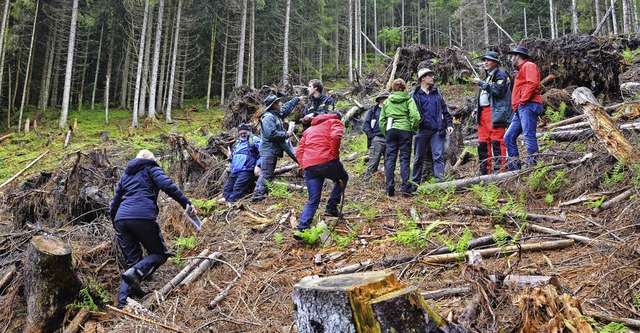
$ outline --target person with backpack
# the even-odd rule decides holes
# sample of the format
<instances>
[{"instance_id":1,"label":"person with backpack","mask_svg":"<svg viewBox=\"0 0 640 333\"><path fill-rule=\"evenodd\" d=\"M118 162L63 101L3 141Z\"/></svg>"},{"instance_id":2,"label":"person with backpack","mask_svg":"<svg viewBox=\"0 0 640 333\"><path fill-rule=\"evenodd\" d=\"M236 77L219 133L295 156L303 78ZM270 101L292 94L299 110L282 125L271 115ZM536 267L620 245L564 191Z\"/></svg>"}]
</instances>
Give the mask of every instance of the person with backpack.
<instances>
[{"instance_id":1,"label":"person with backpack","mask_svg":"<svg viewBox=\"0 0 640 333\"><path fill-rule=\"evenodd\" d=\"M517 137L523 134L524 141L527 153L526 163L528 168L536 165L536 158L539 150L536 132L538 117L542 114L543 108L540 90L540 73L538 68L529 58L528 49L522 46L516 46L512 51L506 52L511 55L511 59L513 66L517 68L517 74L514 80L511 102L514 115L510 124L504 136L508 158L508 162L507 166L509 171L520 170L522 162L519 158L519 153L517 143Z\"/></svg>"},{"instance_id":2,"label":"person with backpack","mask_svg":"<svg viewBox=\"0 0 640 333\"><path fill-rule=\"evenodd\" d=\"M159 212L157 201L160 189L181 205L192 217L197 215L197 211L191 202L164 172L157 163L153 154L148 150L144 149L139 151L136 158L128 163L118 183L110 205L110 215L116 234L116 239L126 261L127 270L123 274L118 296L118 308L123 308L127 303L127 296L132 295L140 298L147 293L141 288L141 281L147 278L169 258L170 254L167 250L160 227L156 220ZM143 256L142 246L146 250L147 256Z\"/></svg>"},{"instance_id":3,"label":"person with backpack","mask_svg":"<svg viewBox=\"0 0 640 333\"><path fill-rule=\"evenodd\" d=\"M378 169L381 157L385 154L386 147L385 138L380 128L378 120L382 109L383 103L389 96L388 92L382 90L375 98L376 104L370 108L364 119L363 126L363 130L367 136L368 141L370 144L368 146L368 156L369 158L366 170L363 176L364 181L369 181L373 175Z\"/></svg>"},{"instance_id":4,"label":"person with backpack","mask_svg":"<svg viewBox=\"0 0 640 333\"><path fill-rule=\"evenodd\" d=\"M491 173L497 173L506 169L506 146L504 140L504 134L513 117L513 111L511 107L511 80L507 73L500 69L499 53L490 51L480 57L487 75L484 80L474 76L472 82L480 86L476 99L476 107L472 114L478 125L478 144L479 170L478 175L485 175Z\"/></svg>"},{"instance_id":5,"label":"person with backpack","mask_svg":"<svg viewBox=\"0 0 640 333\"><path fill-rule=\"evenodd\" d=\"M261 170L251 202L258 202L264 200L268 191L266 183L273 181L275 168L279 157L283 157L283 152L285 152L298 164L293 148L288 140L293 134L293 128L285 131L283 121L293 110L299 101L299 97L295 97L283 105L281 104L280 99L275 94L271 94L264 99L265 108L258 117L261 127L261 134L259 151L261 159Z\"/></svg>"},{"instance_id":6,"label":"person with backpack","mask_svg":"<svg viewBox=\"0 0 640 333\"><path fill-rule=\"evenodd\" d=\"M418 71L418 80L420 85L412 92L412 96L418 109L420 117L419 124L419 129L414 138L415 143L414 148L414 158L412 178L413 186L413 192L423 180L423 169L426 152L431 148L431 154L433 161L433 170L435 178L439 181L444 181L444 150L446 135L453 133L453 119L441 94L435 86L435 72L428 68L423 68Z\"/></svg>"},{"instance_id":7,"label":"person with backpack","mask_svg":"<svg viewBox=\"0 0 640 333\"><path fill-rule=\"evenodd\" d=\"M303 112L302 126L306 130L310 126L312 119L316 116L333 112L335 107L335 104L333 99L323 93L323 89L324 89L322 81L318 79L313 79L309 81L308 86L309 100Z\"/></svg>"},{"instance_id":8,"label":"person with backpack","mask_svg":"<svg viewBox=\"0 0 640 333\"><path fill-rule=\"evenodd\" d=\"M243 123L238 126L238 137L231 156L230 173L223 189L223 197L217 202L235 202L246 193L253 190L255 179L260 173L260 155L259 151L260 143L260 138L252 134L251 129L248 125Z\"/></svg>"},{"instance_id":9,"label":"person with backpack","mask_svg":"<svg viewBox=\"0 0 640 333\"><path fill-rule=\"evenodd\" d=\"M378 122L381 133L386 136L385 173L386 195L390 197L395 195L395 180L394 175L398 153L400 156L400 169L402 184L401 189L403 196L412 196L412 187L409 181L412 139L413 135L417 131L420 118L416 104L409 94L405 92L406 88L406 84L404 80L399 78L393 81L391 87L392 92L389 97L384 101Z\"/></svg>"},{"instance_id":10,"label":"person with backpack","mask_svg":"<svg viewBox=\"0 0 640 333\"><path fill-rule=\"evenodd\" d=\"M342 213L338 208L349 178L348 174L339 158L341 141L344 131L344 126L341 121L339 114L323 114L313 118L309 128L303 134L296 151L296 155L304 174L304 178L307 186L309 198L301 213L297 231L302 232L309 228L320 203L323 185L326 178L333 181L333 188L328 198L324 215L342 217ZM301 239L299 234L293 234L296 239Z\"/></svg>"}]
</instances>

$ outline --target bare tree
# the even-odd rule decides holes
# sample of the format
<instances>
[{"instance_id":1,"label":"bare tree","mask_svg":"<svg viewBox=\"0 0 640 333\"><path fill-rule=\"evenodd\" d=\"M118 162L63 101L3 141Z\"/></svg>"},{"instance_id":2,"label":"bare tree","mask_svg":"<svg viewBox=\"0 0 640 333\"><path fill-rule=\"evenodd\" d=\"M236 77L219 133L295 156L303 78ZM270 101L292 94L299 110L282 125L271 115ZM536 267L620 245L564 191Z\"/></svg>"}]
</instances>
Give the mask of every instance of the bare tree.
<instances>
[{"instance_id":1,"label":"bare tree","mask_svg":"<svg viewBox=\"0 0 640 333\"><path fill-rule=\"evenodd\" d=\"M618 34L617 22L616 18L615 3L617 0L610 0L611 6L610 5L611 13L611 21L613 29L613 34L616 35Z\"/></svg>"},{"instance_id":2,"label":"bare tree","mask_svg":"<svg viewBox=\"0 0 640 333\"><path fill-rule=\"evenodd\" d=\"M104 99L103 104L104 102L105 116L105 123L109 124L109 113L110 91L110 86L112 69L113 61L113 49L114 35L113 30L110 32L109 49L106 74L105 84Z\"/></svg>"},{"instance_id":3,"label":"bare tree","mask_svg":"<svg viewBox=\"0 0 640 333\"><path fill-rule=\"evenodd\" d=\"M354 4L353 5L353 0L349 0L349 11L348 9L349 17L349 27L348 58L348 78L350 83L354 82L353 63L353 40L354 24L353 20L354 12L353 8Z\"/></svg>"},{"instance_id":4,"label":"bare tree","mask_svg":"<svg viewBox=\"0 0 640 333\"><path fill-rule=\"evenodd\" d=\"M173 97L173 91L175 79L177 62L178 47L179 39L180 24L181 14L182 0L178 0L178 3L176 15L176 19L174 31L175 31L174 36L171 66L168 90L168 94L167 107L165 117L166 123L172 123L171 114L172 103Z\"/></svg>"},{"instance_id":5,"label":"bare tree","mask_svg":"<svg viewBox=\"0 0 640 333\"><path fill-rule=\"evenodd\" d=\"M103 41L104 25L101 28L97 57L96 62L96 67L95 71L93 84L92 91L91 106L91 110L94 110L95 104L95 97L96 93L99 74L100 62L102 46Z\"/></svg>"},{"instance_id":6,"label":"bare tree","mask_svg":"<svg viewBox=\"0 0 640 333\"><path fill-rule=\"evenodd\" d=\"M207 89L206 104L206 110L210 110L211 91L213 75L214 56L215 48L216 26L217 21L215 19L211 29L210 52L209 64L208 79Z\"/></svg>"},{"instance_id":7,"label":"bare tree","mask_svg":"<svg viewBox=\"0 0 640 333\"><path fill-rule=\"evenodd\" d=\"M555 31L556 26L554 18L554 11L553 0L549 0L549 5L550 21L551 39L553 39L557 38L557 34L556 29Z\"/></svg>"},{"instance_id":8,"label":"bare tree","mask_svg":"<svg viewBox=\"0 0 640 333\"><path fill-rule=\"evenodd\" d=\"M75 42L79 1L80 0L73 0L71 21L70 28L65 75L62 105L59 123L59 128L63 129L66 128L67 122L71 90L71 81L75 48Z\"/></svg>"},{"instance_id":9,"label":"bare tree","mask_svg":"<svg viewBox=\"0 0 640 333\"><path fill-rule=\"evenodd\" d=\"M291 0L287 0L286 6L285 23L284 35L283 56L283 79L282 79L285 92L288 92L290 87L289 80L289 34L290 22L291 4Z\"/></svg>"},{"instance_id":10,"label":"bare tree","mask_svg":"<svg viewBox=\"0 0 640 333\"><path fill-rule=\"evenodd\" d=\"M577 32L578 34L578 15L577 2L576 0L572 0L571 3L571 8L572 18L571 22L572 26L572 33L576 34Z\"/></svg>"},{"instance_id":11,"label":"bare tree","mask_svg":"<svg viewBox=\"0 0 640 333\"><path fill-rule=\"evenodd\" d=\"M249 39L250 43L249 60L249 78L248 83L250 87L255 87L255 40L256 36L255 29L256 31L255 24L256 4L256 0L251 0L250 28Z\"/></svg>"},{"instance_id":12,"label":"bare tree","mask_svg":"<svg viewBox=\"0 0 640 333\"><path fill-rule=\"evenodd\" d=\"M137 129L138 125L138 120L139 104L141 85L142 78L143 62L145 47L145 43L147 22L149 9L149 0L145 0L144 5L144 11L141 30L140 35L140 40L138 52L138 56L136 78L134 97L133 113L132 120L132 126Z\"/></svg>"},{"instance_id":13,"label":"bare tree","mask_svg":"<svg viewBox=\"0 0 640 333\"><path fill-rule=\"evenodd\" d=\"M245 45L246 36L247 14L247 0L242 0L241 28L240 32L239 41L238 57L237 66L235 86L240 86L243 82L244 61Z\"/></svg>"},{"instance_id":14,"label":"bare tree","mask_svg":"<svg viewBox=\"0 0 640 333\"><path fill-rule=\"evenodd\" d=\"M9 5L11 0L5 0L5 4L2 19L0 30L0 101L2 96L2 86L4 66L4 61L6 52L5 47L5 32L7 25L7 20L9 13L10 9ZM10 121L8 121L8 128L10 128Z\"/></svg>"},{"instance_id":15,"label":"bare tree","mask_svg":"<svg viewBox=\"0 0 640 333\"><path fill-rule=\"evenodd\" d=\"M27 90L29 82L29 74L32 60L35 38L37 21L38 17L39 2L40 1L36 0L36 4L33 25L30 45L28 58L27 65L27 75L25 75L25 80L24 82L19 116L18 132L22 131L21 130L23 112L25 104L27 97Z\"/></svg>"}]
</instances>

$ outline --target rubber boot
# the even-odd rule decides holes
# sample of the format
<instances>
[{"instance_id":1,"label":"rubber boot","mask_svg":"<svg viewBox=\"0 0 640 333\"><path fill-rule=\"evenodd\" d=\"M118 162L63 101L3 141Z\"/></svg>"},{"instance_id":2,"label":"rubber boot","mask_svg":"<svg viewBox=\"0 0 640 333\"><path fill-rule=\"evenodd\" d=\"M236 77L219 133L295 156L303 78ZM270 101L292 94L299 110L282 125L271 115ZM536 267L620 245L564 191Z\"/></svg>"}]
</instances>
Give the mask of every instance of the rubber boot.
<instances>
[{"instance_id":1,"label":"rubber boot","mask_svg":"<svg viewBox=\"0 0 640 333\"><path fill-rule=\"evenodd\" d=\"M503 164L504 158L502 155L500 141L493 140L491 141L492 155L492 161L493 173L499 173L503 171Z\"/></svg>"},{"instance_id":2,"label":"rubber boot","mask_svg":"<svg viewBox=\"0 0 640 333\"><path fill-rule=\"evenodd\" d=\"M487 164L489 156L488 154L489 152L488 148L489 144L488 142L480 142L479 141L478 146L479 169L478 175L486 175L488 172L488 168Z\"/></svg>"}]
</instances>

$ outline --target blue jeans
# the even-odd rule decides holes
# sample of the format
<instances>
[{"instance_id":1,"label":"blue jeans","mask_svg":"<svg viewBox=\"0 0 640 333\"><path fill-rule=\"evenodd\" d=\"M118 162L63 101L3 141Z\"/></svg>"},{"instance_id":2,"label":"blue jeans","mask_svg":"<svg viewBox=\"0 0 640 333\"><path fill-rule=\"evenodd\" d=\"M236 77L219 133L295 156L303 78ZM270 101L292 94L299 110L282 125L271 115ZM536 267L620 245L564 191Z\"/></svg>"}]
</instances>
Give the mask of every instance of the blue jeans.
<instances>
[{"instance_id":1,"label":"blue jeans","mask_svg":"<svg viewBox=\"0 0 640 333\"><path fill-rule=\"evenodd\" d=\"M253 170L245 170L234 173L231 173L228 178L225 184L223 191L223 196L227 202L234 202L244 195L250 188L251 184L255 178Z\"/></svg>"},{"instance_id":2,"label":"blue jeans","mask_svg":"<svg viewBox=\"0 0 640 333\"><path fill-rule=\"evenodd\" d=\"M507 166L509 171L517 170L521 169L521 162L519 158L519 153L517 143L517 137L522 134L527 152L527 156L526 160L527 166L536 166L536 156L539 150L536 135L536 130L538 119L543 107L541 103L533 102L529 102L518 106L518 110L514 114L512 121L505 134L504 139L507 151L508 159L508 164Z\"/></svg>"},{"instance_id":3,"label":"blue jeans","mask_svg":"<svg viewBox=\"0 0 640 333\"><path fill-rule=\"evenodd\" d=\"M268 191L268 189L265 184L265 180L271 183L274 179L274 173L277 162L277 156L273 155L267 155L265 156L261 156L261 172L259 177L257 181L256 188L253 197L260 197L266 195Z\"/></svg>"},{"instance_id":4,"label":"blue jeans","mask_svg":"<svg viewBox=\"0 0 640 333\"><path fill-rule=\"evenodd\" d=\"M398 152L400 155L400 164L402 184L402 191L408 193L412 190L409 182L410 170L410 165L412 138L411 132L391 128L386 134L386 146L387 144L385 159L385 180L387 193L394 191L395 181L394 177L396 162L398 158Z\"/></svg>"},{"instance_id":5,"label":"blue jeans","mask_svg":"<svg viewBox=\"0 0 640 333\"><path fill-rule=\"evenodd\" d=\"M444 150L446 134L442 132L434 130L420 130L414 137L414 159L412 175L412 182L419 185L422 181L423 169L426 153L430 150L431 155L433 162L433 171L435 178L441 181L444 180L444 171L445 167L443 154Z\"/></svg>"},{"instance_id":6,"label":"blue jeans","mask_svg":"<svg viewBox=\"0 0 640 333\"><path fill-rule=\"evenodd\" d=\"M334 183L333 188L327 201L326 207L329 209L336 208L340 202L341 197L346 186L349 178L348 174L343 165L339 160L334 160L314 166L308 167L304 170L304 176L308 191L309 199L302 211L298 227L298 230L308 229L320 203L322 191L325 179L331 179Z\"/></svg>"},{"instance_id":7,"label":"blue jeans","mask_svg":"<svg viewBox=\"0 0 640 333\"><path fill-rule=\"evenodd\" d=\"M114 222L113 226L116 232L116 237L119 245L125 257L127 269L133 267L138 271L142 273L143 278L147 277L165 262L170 255L167 251L165 243L159 226L157 222L153 220L146 220L128 219ZM126 299L130 294L129 285L123 280L120 286L118 298L118 302L122 305L126 304ZM144 247L148 255L144 258L140 243Z\"/></svg>"}]
</instances>

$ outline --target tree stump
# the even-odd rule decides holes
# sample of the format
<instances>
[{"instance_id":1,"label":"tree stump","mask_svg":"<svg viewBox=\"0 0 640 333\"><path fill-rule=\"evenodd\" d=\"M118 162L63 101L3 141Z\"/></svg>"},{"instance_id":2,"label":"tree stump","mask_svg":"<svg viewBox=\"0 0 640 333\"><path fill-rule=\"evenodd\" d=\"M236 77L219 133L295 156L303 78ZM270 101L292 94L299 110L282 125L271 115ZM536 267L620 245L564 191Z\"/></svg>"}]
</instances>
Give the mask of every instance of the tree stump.
<instances>
[{"instance_id":1,"label":"tree stump","mask_svg":"<svg viewBox=\"0 0 640 333\"><path fill-rule=\"evenodd\" d=\"M72 269L71 247L59 237L50 235L38 235L31 239L26 259L24 283L27 306L27 324L23 332L52 332L58 329L63 319L65 311L65 306L71 302L77 294L79 289L79 283Z\"/></svg>"},{"instance_id":2,"label":"tree stump","mask_svg":"<svg viewBox=\"0 0 640 333\"><path fill-rule=\"evenodd\" d=\"M640 161L640 155L637 149L633 146L629 142L618 127L613 119L606 113L601 105L597 101L591 90L585 87L580 87L575 89L572 95L573 100L576 106L582 109L588 120L591 127L596 135L606 147L610 154L623 163L635 163Z\"/></svg>"},{"instance_id":3,"label":"tree stump","mask_svg":"<svg viewBox=\"0 0 640 333\"><path fill-rule=\"evenodd\" d=\"M347 274L322 278L305 278L294 286L293 298L297 328L299 333L314 332L322 332L326 333L337 332L442 332L438 327L446 326L446 322L438 315L432 311L415 288L403 286L391 271L375 271L373 272Z\"/></svg>"}]
</instances>

